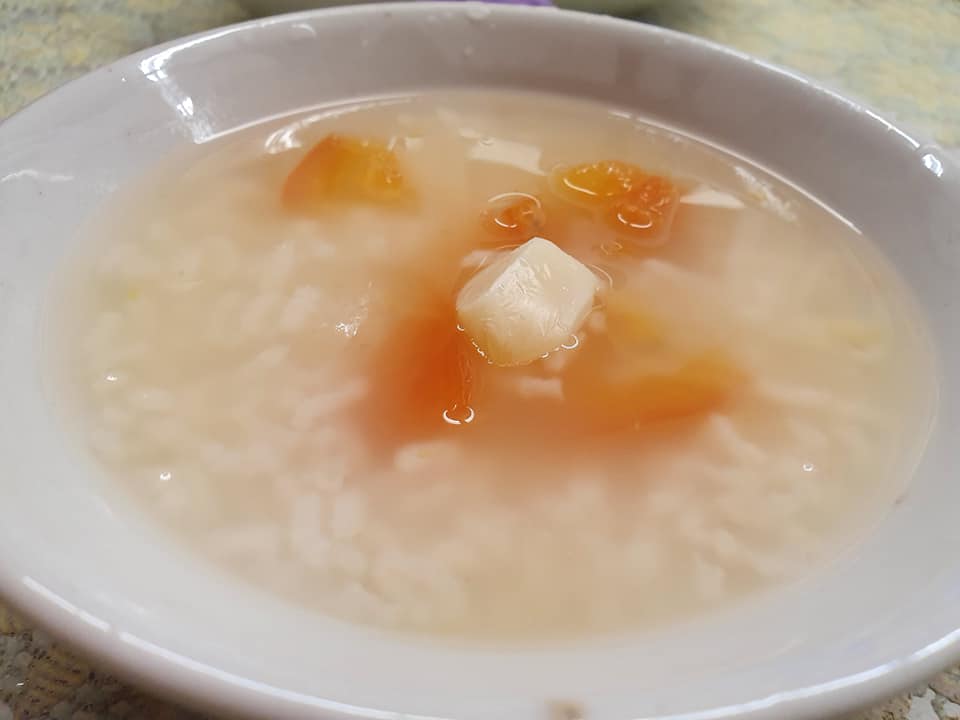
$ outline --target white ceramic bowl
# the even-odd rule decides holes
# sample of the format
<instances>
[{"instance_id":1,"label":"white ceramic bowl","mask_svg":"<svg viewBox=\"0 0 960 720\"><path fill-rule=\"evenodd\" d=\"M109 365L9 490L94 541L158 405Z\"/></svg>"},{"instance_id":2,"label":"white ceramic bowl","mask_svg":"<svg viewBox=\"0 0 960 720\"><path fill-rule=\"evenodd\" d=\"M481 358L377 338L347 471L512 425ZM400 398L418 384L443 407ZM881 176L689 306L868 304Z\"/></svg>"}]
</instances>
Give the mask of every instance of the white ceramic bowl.
<instances>
[{"instance_id":1,"label":"white ceramic bowl","mask_svg":"<svg viewBox=\"0 0 960 720\"><path fill-rule=\"evenodd\" d=\"M168 696L242 715L282 718L455 718L459 720L545 720L551 701L579 702L588 720L763 718L822 718L909 686L960 657L960 451L955 439L960 428L960 174L937 147L924 145L872 112L806 80L736 52L667 31L599 17L526 7L416 4L360 6L268 19L212 32L141 53L72 83L0 126L0 591L15 607L89 655ZM175 547L131 508L65 439L44 383L40 322L57 266L77 240L78 226L103 197L172 152L264 117L336 99L442 86L480 84L569 93L628 108L743 155L806 188L849 218L891 258L915 292L932 328L944 373L939 422L914 484L868 540L815 577L725 613L661 632L547 648L477 649L391 636L289 608L269 595L245 590Z\"/></svg>"}]
</instances>

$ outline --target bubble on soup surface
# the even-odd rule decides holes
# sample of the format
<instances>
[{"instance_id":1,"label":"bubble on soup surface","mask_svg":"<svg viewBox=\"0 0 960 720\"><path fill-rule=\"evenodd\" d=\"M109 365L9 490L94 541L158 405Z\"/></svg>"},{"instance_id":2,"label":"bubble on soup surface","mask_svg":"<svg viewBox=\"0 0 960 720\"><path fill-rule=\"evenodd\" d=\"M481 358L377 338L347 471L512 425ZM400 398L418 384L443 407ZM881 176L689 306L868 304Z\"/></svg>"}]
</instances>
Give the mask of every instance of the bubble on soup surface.
<instances>
[{"instance_id":1,"label":"bubble on soup surface","mask_svg":"<svg viewBox=\"0 0 960 720\"><path fill-rule=\"evenodd\" d=\"M675 186L669 181L659 177L649 177L639 182L624 196L616 201L611 208L609 221L615 227L633 240L649 244L664 242L678 204L679 194Z\"/></svg>"},{"instance_id":2,"label":"bubble on soup surface","mask_svg":"<svg viewBox=\"0 0 960 720\"><path fill-rule=\"evenodd\" d=\"M546 223L546 215L541 201L534 195L517 192L509 192L494 196L488 202L488 206L483 212L481 217L484 225L498 236L512 238L519 242L525 241L540 233Z\"/></svg>"}]
</instances>

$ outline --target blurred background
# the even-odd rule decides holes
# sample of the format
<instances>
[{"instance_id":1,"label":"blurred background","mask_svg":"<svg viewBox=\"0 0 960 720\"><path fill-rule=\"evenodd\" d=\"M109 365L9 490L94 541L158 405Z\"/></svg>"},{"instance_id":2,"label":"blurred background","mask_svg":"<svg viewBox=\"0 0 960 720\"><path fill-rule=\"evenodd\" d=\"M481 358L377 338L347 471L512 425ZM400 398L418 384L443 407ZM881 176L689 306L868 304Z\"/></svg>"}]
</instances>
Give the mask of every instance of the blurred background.
<instances>
[{"instance_id":1,"label":"blurred background","mask_svg":"<svg viewBox=\"0 0 960 720\"><path fill-rule=\"evenodd\" d=\"M960 0L553 0L563 6L608 12L706 37L809 74L866 100L902 123L926 133L947 146L960 146ZM259 14L336 3L313 0L0 0L0 118L63 82L138 49L209 28L249 19ZM552 0L505 0L541 4Z\"/></svg>"},{"instance_id":2,"label":"blurred background","mask_svg":"<svg viewBox=\"0 0 960 720\"><path fill-rule=\"evenodd\" d=\"M615 14L705 37L808 74L874 106L886 116L956 152L960 145L960 0L556 0L564 7ZM0 119L61 84L130 53L181 36L275 12L330 4L307 0L0 0ZM185 720L198 717L160 699L151 698L111 677L17 618L0 604L0 720ZM953 668L908 694L856 715L853 720L960 720L960 668ZM506 0L541 5L551 0Z\"/></svg>"}]
</instances>

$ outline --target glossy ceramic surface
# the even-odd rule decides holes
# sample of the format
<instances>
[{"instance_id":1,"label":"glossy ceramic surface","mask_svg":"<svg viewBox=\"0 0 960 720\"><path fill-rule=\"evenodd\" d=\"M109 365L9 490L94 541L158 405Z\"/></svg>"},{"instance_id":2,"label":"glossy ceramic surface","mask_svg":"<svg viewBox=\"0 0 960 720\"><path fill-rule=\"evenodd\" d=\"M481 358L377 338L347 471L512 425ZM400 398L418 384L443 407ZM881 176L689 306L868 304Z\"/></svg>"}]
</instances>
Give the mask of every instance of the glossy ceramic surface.
<instances>
[{"instance_id":1,"label":"glossy ceramic surface","mask_svg":"<svg viewBox=\"0 0 960 720\"><path fill-rule=\"evenodd\" d=\"M460 720L544 720L555 703L573 703L588 720L755 718L821 718L909 686L960 655L960 562L946 550L960 545L957 432L960 428L960 323L956 322L960 290L960 173L940 149L912 137L870 111L796 75L693 38L630 23L540 8L421 4L345 8L264 20L187 39L133 56L63 88L0 125L0 460L0 492L7 510L0 532L0 594L27 615L115 668L158 689L230 713L276 718L456 718ZM599 639L574 646L476 649L386 635L293 610L266 594L245 591L176 548L128 507L65 438L44 373L43 319L57 267L78 240L79 226L103 197L174 150L205 142L248 122L332 100L436 87L478 84L569 93L610 103L714 142L780 174L834 206L882 247L914 290L934 333L943 373L940 418L916 480L884 523L860 546L817 576L719 616L654 634Z\"/></svg>"}]
</instances>

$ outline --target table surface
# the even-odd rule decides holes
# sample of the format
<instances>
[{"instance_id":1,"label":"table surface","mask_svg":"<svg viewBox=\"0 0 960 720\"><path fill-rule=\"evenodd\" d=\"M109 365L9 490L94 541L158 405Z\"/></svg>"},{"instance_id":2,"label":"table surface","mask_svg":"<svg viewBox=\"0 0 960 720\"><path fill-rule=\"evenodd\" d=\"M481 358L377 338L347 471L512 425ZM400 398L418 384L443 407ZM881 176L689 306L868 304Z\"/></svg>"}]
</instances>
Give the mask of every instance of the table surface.
<instances>
[{"instance_id":1,"label":"table surface","mask_svg":"<svg viewBox=\"0 0 960 720\"><path fill-rule=\"evenodd\" d=\"M865 100L891 118L949 148L960 149L960 0L660 0L639 19L704 36L828 81L836 87ZM125 54L180 36L249 17L233 0L0 0L0 119L63 83ZM57 645L47 635L23 623L0 605L0 720L77 720L116 719L185 720L198 717L159 699L152 698L93 668L81 657ZM960 667L941 674L913 692L852 716L851 720L960 720Z\"/></svg>"}]
</instances>

